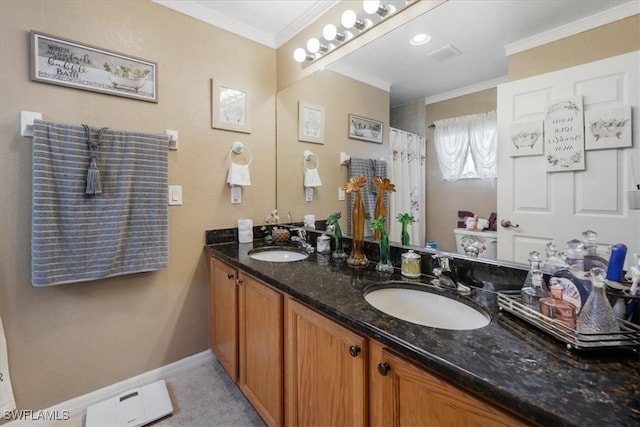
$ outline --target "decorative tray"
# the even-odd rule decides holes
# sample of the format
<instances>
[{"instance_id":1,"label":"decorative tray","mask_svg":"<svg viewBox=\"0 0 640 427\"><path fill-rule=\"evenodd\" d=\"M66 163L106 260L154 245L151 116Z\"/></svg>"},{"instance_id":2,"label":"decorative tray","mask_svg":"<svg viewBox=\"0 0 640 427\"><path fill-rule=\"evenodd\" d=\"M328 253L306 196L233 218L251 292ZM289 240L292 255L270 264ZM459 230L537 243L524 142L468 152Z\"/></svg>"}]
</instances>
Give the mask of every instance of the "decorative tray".
<instances>
[{"instance_id":1,"label":"decorative tray","mask_svg":"<svg viewBox=\"0 0 640 427\"><path fill-rule=\"evenodd\" d=\"M524 320L565 343L568 349L585 350L591 350L622 347L640 347L640 326L618 318L620 332L607 334L597 333L580 333L573 329L563 322L550 318L531 308L521 303L519 291L500 291L498 295L498 304L500 309L508 312Z\"/></svg>"}]
</instances>

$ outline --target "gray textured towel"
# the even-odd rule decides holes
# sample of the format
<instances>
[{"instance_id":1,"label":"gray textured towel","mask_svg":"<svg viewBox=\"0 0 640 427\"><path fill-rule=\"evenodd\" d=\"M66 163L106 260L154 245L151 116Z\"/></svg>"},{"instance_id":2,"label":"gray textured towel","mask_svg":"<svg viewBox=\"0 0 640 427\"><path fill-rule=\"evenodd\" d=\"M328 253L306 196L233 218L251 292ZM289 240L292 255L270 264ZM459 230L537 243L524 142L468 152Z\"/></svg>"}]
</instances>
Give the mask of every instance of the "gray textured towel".
<instances>
[{"instance_id":1,"label":"gray textured towel","mask_svg":"<svg viewBox=\"0 0 640 427\"><path fill-rule=\"evenodd\" d=\"M101 175L102 193L94 196L86 196L87 172L92 160L84 127L35 120L34 128L33 157L32 232L32 284L37 287L92 280L125 274L157 270L166 267L168 260L167 160L168 136L108 130L103 133L98 162ZM98 128L92 130L97 136Z\"/></svg>"},{"instance_id":2,"label":"gray textured towel","mask_svg":"<svg viewBox=\"0 0 640 427\"><path fill-rule=\"evenodd\" d=\"M375 177L387 178L387 162L382 160L355 158L351 158L348 170L348 178L364 175L367 180L366 184L361 190L361 195L365 209L365 213L372 219L374 219L375 207L377 196L377 188L374 184ZM349 193L347 201L347 234L353 235L351 220L355 196ZM365 222L364 236L373 236L374 232L369 228L370 222L367 218ZM385 206L387 206L387 223L389 220L389 195L385 193Z\"/></svg>"}]
</instances>

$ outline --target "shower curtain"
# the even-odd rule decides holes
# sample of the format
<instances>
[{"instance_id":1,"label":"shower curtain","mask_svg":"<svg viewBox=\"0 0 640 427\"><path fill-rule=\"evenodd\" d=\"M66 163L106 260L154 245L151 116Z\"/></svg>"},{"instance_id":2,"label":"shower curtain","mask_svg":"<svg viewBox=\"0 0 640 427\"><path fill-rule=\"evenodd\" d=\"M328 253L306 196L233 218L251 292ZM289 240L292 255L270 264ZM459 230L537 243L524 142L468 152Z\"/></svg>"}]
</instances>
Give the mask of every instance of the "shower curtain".
<instances>
[{"instance_id":1,"label":"shower curtain","mask_svg":"<svg viewBox=\"0 0 640 427\"><path fill-rule=\"evenodd\" d=\"M390 181L395 184L396 192L391 196L390 211L389 237L391 241L401 242L401 224L396 220L397 214L408 213L415 218L415 222L408 226L411 245L425 246L426 217L425 212L425 173L426 145L424 137L419 135L392 128L390 128Z\"/></svg>"}]
</instances>

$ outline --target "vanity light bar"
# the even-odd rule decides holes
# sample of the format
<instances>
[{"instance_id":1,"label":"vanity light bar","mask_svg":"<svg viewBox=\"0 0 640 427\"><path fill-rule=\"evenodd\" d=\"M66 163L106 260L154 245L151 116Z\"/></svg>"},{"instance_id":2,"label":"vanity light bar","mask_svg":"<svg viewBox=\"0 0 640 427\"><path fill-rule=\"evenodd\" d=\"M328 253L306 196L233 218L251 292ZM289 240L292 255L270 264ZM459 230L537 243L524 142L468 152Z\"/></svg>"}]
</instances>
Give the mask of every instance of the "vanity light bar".
<instances>
[{"instance_id":1,"label":"vanity light bar","mask_svg":"<svg viewBox=\"0 0 640 427\"><path fill-rule=\"evenodd\" d=\"M348 30L355 29L362 33L376 25L369 18L359 19L356 12L349 9L342 14L341 19L342 32L333 24L328 24L324 26L322 33L323 39L328 43L323 43L317 38L312 38L307 41L306 48L296 48L293 54L294 60L299 63L312 62L319 58L323 55L348 42L356 36ZM383 18L396 13L396 8L392 5L385 5L379 1L364 0L363 3L363 9L368 14L376 14Z\"/></svg>"}]
</instances>

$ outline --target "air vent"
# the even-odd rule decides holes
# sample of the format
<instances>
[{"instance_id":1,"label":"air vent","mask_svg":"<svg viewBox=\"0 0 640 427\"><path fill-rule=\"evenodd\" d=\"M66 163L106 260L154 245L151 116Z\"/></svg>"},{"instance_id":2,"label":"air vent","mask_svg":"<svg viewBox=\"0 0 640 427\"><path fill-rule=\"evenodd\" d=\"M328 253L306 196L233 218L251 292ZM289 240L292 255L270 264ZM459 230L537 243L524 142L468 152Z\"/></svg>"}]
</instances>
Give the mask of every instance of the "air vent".
<instances>
[{"instance_id":1,"label":"air vent","mask_svg":"<svg viewBox=\"0 0 640 427\"><path fill-rule=\"evenodd\" d=\"M443 62L450 59L460 55L463 53L459 49L454 46L449 44L433 52L428 55L438 61Z\"/></svg>"}]
</instances>

